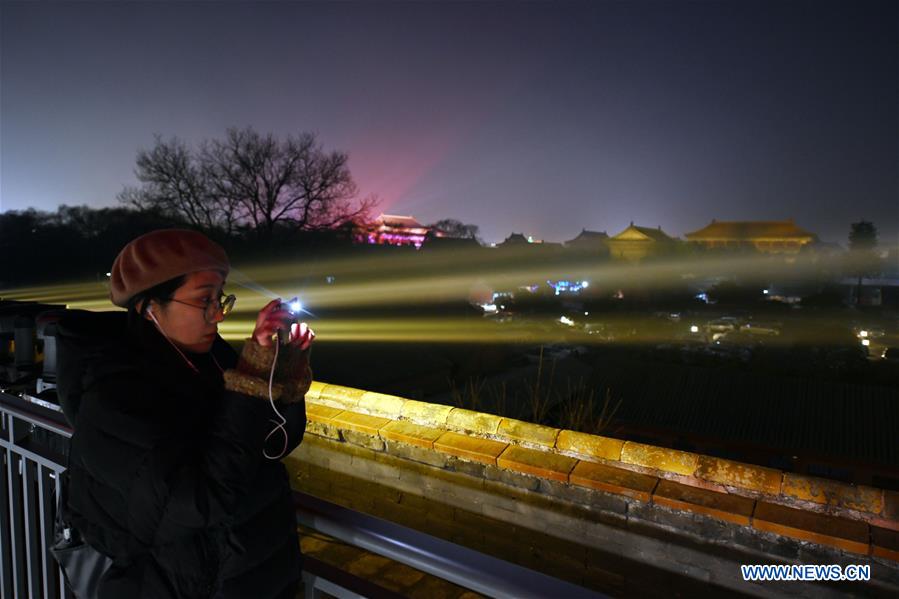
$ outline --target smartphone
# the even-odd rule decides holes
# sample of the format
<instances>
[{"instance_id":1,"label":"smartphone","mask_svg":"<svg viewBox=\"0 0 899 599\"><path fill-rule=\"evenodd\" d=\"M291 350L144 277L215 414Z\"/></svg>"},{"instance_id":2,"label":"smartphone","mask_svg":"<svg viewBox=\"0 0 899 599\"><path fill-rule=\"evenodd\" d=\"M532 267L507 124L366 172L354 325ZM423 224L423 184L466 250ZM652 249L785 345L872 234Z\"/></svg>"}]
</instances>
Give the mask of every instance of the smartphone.
<instances>
[{"instance_id":1,"label":"smartphone","mask_svg":"<svg viewBox=\"0 0 899 599\"><path fill-rule=\"evenodd\" d=\"M278 329L278 340L281 345L286 345L289 343L290 327L293 323L298 323L302 309L302 304L296 296L280 304L280 309L286 309L293 316L286 329Z\"/></svg>"}]
</instances>

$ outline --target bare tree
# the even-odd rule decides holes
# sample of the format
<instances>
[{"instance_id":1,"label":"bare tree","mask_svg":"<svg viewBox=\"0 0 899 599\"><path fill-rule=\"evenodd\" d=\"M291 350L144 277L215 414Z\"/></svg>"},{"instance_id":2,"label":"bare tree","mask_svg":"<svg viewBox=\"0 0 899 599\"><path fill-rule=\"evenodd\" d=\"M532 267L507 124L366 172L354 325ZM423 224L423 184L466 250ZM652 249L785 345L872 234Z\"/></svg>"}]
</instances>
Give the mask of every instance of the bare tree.
<instances>
[{"instance_id":1,"label":"bare tree","mask_svg":"<svg viewBox=\"0 0 899 599\"><path fill-rule=\"evenodd\" d=\"M157 137L153 150L139 152L137 173L144 186L140 189L126 189L119 198L139 208L158 207L183 215L188 221L202 228L218 228L230 233L240 224L248 224L261 236L269 238L280 223L294 230L314 230L334 228L348 222L362 219L378 203L371 197L355 201L357 189L349 171L347 153L324 151L310 132L280 141L271 134L262 135L250 128L228 130L224 139L203 142L197 152L192 153L178 140L164 143Z\"/></svg>"},{"instance_id":2,"label":"bare tree","mask_svg":"<svg viewBox=\"0 0 899 599\"><path fill-rule=\"evenodd\" d=\"M175 138L165 142L157 134L153 149L138 151L135 173L143 185L139 188L127 187L117 196L121 202L143 211L156 211L180 217L196 227L208 231L223 229L230 234L234 223L229 212L211 192L205 166L194 156L184 143Z\"/></svg>"},{"instance_id":3,"label":"bare tree","mask_svg":"<svg viewBox=\"0 0 899 599\"><path fill-rule=\"evenodd\" d=\"M458 238L479 240L479 226L472 224L465 224L458 220L449 218L440 220L430 225L429 228L438 230L449 237Z\"/></svg>"}]
</instances>

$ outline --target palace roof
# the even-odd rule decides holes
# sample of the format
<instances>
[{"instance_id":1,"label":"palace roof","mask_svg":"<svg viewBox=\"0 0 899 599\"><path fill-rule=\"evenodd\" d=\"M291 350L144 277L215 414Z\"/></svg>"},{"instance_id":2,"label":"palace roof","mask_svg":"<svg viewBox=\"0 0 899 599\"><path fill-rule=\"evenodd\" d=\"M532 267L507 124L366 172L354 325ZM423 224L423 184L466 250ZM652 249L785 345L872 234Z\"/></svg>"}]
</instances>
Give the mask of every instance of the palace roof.
<instances>
[{"instance_id":1,"label":"palace roof","mask_svg":"<svg viewBox=\"0 0 899 599\"><path fill-rule=\"evenodd\" d=\"M714 220L704 228L684 235L689 241L716 240L789 239L815 239L815 235L800 228L791 219L783 221L718 221Z\"/></svg>"}]
</instances>

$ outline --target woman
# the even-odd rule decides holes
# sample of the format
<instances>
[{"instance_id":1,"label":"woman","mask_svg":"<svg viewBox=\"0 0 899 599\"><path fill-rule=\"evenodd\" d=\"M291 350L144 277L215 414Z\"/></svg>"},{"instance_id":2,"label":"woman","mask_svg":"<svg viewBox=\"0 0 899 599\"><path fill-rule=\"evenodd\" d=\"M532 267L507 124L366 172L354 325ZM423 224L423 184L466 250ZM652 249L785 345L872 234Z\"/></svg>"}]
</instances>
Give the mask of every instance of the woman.
<instances>
[{"instance_id":1,"label":"woman","mask_svg":"<svg viewBox=\"0 0 899 599\"><path fill-rule=\"evenodd\" d=\"M223 249L198 232L162 229L131 241L113 262L110 283L112 303L128 309L127 313L75 313L60 324L60 399L74 428L69 459L68 516L88 544L114 560L100 583L99 599L126 597L294 597L301 570L294 509L286 471L278 459L299 445L305 428L304 395L309 386L308 349L315 334L303 324L290 326L289 345L276 347L275 331L286 328L291 316L276 299L262 309L240 357L217 333L217 326L233 306L234 296L221 296L230 265ZM272 396L269 400L269 374L273 372Z\"/></svg>"}]
</instances>

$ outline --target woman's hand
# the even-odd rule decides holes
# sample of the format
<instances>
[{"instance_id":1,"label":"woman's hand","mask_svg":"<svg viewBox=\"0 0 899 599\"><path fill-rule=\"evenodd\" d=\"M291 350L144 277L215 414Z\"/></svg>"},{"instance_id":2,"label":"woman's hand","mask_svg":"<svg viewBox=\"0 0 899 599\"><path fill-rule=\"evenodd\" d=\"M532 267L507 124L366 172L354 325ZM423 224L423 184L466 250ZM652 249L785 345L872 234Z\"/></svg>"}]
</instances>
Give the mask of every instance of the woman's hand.
<instances>
[{"instance_id":1,"label":"woman's hand","mask_svg":"<svg viewBox=\"0 0 899 599\"><path fill-rule=\"evenodd\" d=\"M290 324L289 344L302 350L307 349L311 344L316 334L305 323L290 323L296 317L285 309L281 308L281 300L277 299L270 302L260 310L252 337L261 346L268 347L272 345L274 336L279 329L286 329L289 322Z\"/></svg>"},{"instance_id":2,"label":"woman's hand","mask_svg":"<svg viewBox=\"0 0 899 599\"><path fill-rule=\"evenodd\" d=\"M292 323L289 343L297 347L301 350L305 350L309 348L315 337L314 331L304 322L300 323Z\"/></svg>"}]
</instances>

